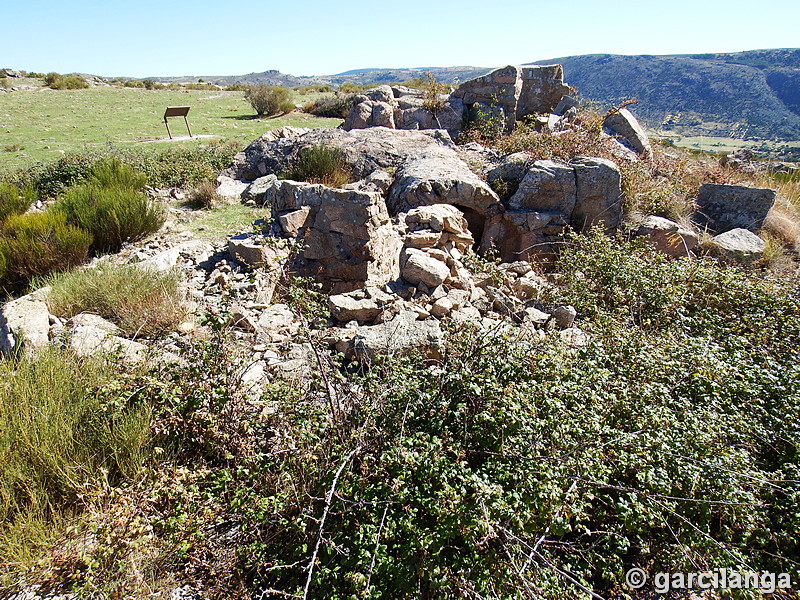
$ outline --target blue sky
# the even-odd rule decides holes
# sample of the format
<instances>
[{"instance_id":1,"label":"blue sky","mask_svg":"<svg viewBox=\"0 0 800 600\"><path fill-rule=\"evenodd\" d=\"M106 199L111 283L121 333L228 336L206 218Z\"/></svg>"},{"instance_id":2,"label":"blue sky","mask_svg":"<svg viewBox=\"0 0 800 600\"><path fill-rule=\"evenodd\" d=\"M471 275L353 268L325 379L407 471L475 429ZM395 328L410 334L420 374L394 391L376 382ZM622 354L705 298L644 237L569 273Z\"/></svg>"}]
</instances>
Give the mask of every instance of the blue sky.
<instances>
[{"instance_id":1,"label":"blue sky","mask_svg":"<svg viewBox=\"0 0 800 600\"><path fill-rule=\"evenodd\" d=\"M473 65L490 67L588 53L649 54L727 52L763 48L800 47L800 0L749 2L738 0L673 0L636 2L485 0L477 1L387 0L315 0L250 3L234 3L209 0L134 0L130 2L47 0L10 0L3 9L4 32L0 39L0 66L36 71L81 72L110 76L234 75L273 69L297 75L326 75L357 68Z\"/></svg>"}]
</instances>

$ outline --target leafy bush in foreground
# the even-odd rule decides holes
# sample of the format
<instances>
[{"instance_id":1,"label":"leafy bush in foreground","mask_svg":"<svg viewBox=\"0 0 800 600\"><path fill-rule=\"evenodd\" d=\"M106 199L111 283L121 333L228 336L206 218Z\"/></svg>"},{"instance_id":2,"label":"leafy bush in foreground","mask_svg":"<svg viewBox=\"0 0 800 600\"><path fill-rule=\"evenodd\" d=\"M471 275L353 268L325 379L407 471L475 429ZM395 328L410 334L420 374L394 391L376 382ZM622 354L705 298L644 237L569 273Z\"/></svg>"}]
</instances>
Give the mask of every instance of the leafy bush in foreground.
<instances>
[{"instance_id":1,"label":"leafy bush in foreground","mask_svg":"<svg viewBox=\"0 0 800 600\"><path fill-rule=\"evenodd\" d=\"M3 270L0 274L0 281L9 288L18 290L24 287L30 279L56 271L66 270L81 264L86 258L93 237L84 230L68 224L64 215L50 212L42 212L10 216L0 226L0 255L2 259Z\"/></svg>"}]
</instances>

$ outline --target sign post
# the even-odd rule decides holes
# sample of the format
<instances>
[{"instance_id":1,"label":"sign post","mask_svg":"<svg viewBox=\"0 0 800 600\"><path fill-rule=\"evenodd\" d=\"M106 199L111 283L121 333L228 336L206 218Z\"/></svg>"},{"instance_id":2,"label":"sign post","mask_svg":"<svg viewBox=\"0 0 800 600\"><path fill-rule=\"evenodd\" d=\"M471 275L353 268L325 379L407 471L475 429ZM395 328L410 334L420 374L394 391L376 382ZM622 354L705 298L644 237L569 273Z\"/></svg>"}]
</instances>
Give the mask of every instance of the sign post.
<instances>
[{"instance_id":1,"label":"sign post","mask_svg":"<svg viewBox=\"0 0 800 600\"><path fill-rule=\"evenodd\" d=\"M190 137L193 137L189 125L187 117L190 107L188 106L172 106L167 108L164 114L164 122L171 140L173 138L167 121L168 117L178 117L182 116L184 118Z\"/></svg>"}]
</instances>

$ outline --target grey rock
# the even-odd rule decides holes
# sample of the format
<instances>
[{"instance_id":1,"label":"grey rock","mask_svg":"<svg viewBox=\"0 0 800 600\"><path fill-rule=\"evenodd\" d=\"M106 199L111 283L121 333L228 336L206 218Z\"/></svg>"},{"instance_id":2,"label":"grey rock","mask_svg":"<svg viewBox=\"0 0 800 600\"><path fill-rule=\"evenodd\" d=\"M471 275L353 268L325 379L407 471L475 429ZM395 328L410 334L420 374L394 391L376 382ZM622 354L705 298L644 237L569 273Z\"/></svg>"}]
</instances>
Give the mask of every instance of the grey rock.
<instances>
[{"instance_id":1,"label":"grey rock","mask_svg":"<svg viewBox=\"0 0 800 600\"><path fill-rule=\"evenodd\" d=\"M482 216L493 214L501 210L498 195L466 165L452 149L445 147L432 147L408 159L398 170L387 201L390 212L396 214L402 211L421 206L437 204L450 204L470 210Z\"/></svg>"},{"instance_id":2,"label":"grey rock","mask_svg":"<svg viewBox=\"0 0 800 600\"><path fill-rule=\"evenodd\" d=\"M517 191L509 201L509 208L516 210L526 209L547 212L555 212L563 214L569 217L573 212L576 202L576 176L575 169L570 165L552 160L541 160L533 163L520 183Z\"/></svg>"},{"instance_id":3,"label":"grey rock","mask_svg":"<svg viewBox=\"0 0 800 600\"><path fill-rule=\"evenodd\" d=\"M577 314L575 308L570 305L557 307L552 313L552 315L560 329L567 329L572 327Z\"/></svg>"},{"instance_id":4,"label":"grey rock","mask_svg":"<svg viewBox=\"0 0 800 600\"><path fill-rule=\"evenodd\" d=\"M80 356L86 356L98 354L112 354L119 355L124 361L132 363L141 363L147 360L150 354L148 346L110 333L107 328L90 325L79 325L71 328L69 336L69 347Z\"/></svg>"},{"instance_id":5,"label":"grey rock","mask_svg":"<svg viewBox=\"0 0 800 600\"><path fill-rule=\"evenodd\" d=\"M578 230L583 230L594 225L602 223L606 232L613 232L619 227L622 217L621 177L618 167L611 161L602 158L578 157L569 162L576 172L576 203L571 218L572 225Z\"/></svg>"},{"instance_id":6,"label":"grey rock","mask_svg":"<svg viewBox=\"0 0 800 600\"><path fill-rule=\"evenodd\" d=\"M328 300L328 305L331 312L331 316L337 321L342 322L348 322L354 320L361 322L371 322L382 313L383 307L375 299L369 298L355 298L351 295L347 294L331 295Z\"/></svg>"},{"instance_id":7,"label":"grey rock","mask_svg":"<svg viewBox=\"0 0 800 600\"><path fill-rule=\"evenodd\" d=\"M620 139L625 145L642 157L648 159L652 158L652 149L650 145L648 137L632 113L625 107L611 113L604 119L603 128L605 132Z\"/></svg>"},{"instance_id":8,"label":"grey rock","mask_svg":"<svg viewBox=\"0 0 800 600\"><path fill-rule=\"evenodd\" d=\"M50 315L47 305L44 300L45 294L40 292L24 296L6 303L0 310L0 352L7 353L15 350L20 343L26 352L43 348L49 343Z\"/></svg>"},{"instance_id":9,"label":"grey rock","mask_svg":"<svg viewBox=\"0 0 800 600\"><path fill-rule=\"evenodd\" d=\"M253 141L246 149L235 156L233 164L222 174L235 179L252 181L269 174L278 174L290 168L296 163L302 150L315 145L322 145L337 148L343 152L356 180L363 179L378 169L383 170L396 168L409 157L436 146L454 147L452 140L445 130L417 131L398 130L378 127L348 131L341 129L322 129L282 131L283 135L278 136L270 132Z\"/></svg>"},{"instance_id":10,"label":"grey rock","mask_svg":"<svg viewBox=\"0 0 800 600\"><path fill-rule=\"evenodd\" d=\"M394 354L411 350L428 358L440 358L444 342L444 337L438 322L434 320L417 321L417 313L413 311L402 311L394 319L381 324L356 328L353 340L353 353L356 358L369 361L382 354Z\"/></svg>"},{"instance_id":11,"label":"grey rock","mask_svg":"<svg viewBox=\"0 0 800 600\"><path fill-rule=\"evenodd\" d=\"M288 305L282 304L275 304L266 308L259 317L257 323L259 332L265 339L271 343L277 343L290 340L298 331L299 325L294 314Z\"/></svg>"},{"instance_id":12,"label":"grey rock","mask_svg":"<svg viewBox=\"0 0 800 600\"><path fill-rule=\"evenodd\" d=\"M406 253L407 257L402 269L402 276L405 280L414 285L422 283L432 289L444 283L450 275L450 268L443 262L432 257L427 253L414 249L406 249Z\"/></svg>"},{"instance_id":13,"label":"grey rock","mask_svg":"<svg viewBox=\"0 0 800 600\"><path fill-rule=\"evenodd\" d=\"M747 229L737 228L713 237L710 243L714 254L725 260L747 264L761 258L766 247L764 240Z\"/></svg>"},{"instance_id":14,"label":"grey rock","mask_svg":"<svg viewBox=\"0 0 800 600\"><path fill-rule=\"evenodd\" d=\"M237 203L241 201L242 197L249 186L249 184L224 175L217 176L217 184L216 194L225 201L229 203Z\"/></svg>"},{"instance_id":15,"label":"grey rock","mask_svg":"<svg viewBox=\"0 0 800 600\"><path fill-rule=\"evenodd\" d=\"M776 196L776 190L765 188L754 188L743 186L705 183L701 186L697 200L698 208L693 218L701 228L706 228L716 233L723 233L731 229L742 228L755 232L761 228L768 213L774 204Z\"/></svg>"},{"instance_id":16,"label":"grey rock","mask_svg":"<svg viewBox=\"0 0 800 600\"><path fill-rule=\"evenodd\" d=\"M264 267L279 268L287 259L290 254L289 245L283 240L279 238L267 238L255 233L243 233L230 238L228 242L228 251L234 259L243 264L252 267Z\"/></svg>"}]
</instances>

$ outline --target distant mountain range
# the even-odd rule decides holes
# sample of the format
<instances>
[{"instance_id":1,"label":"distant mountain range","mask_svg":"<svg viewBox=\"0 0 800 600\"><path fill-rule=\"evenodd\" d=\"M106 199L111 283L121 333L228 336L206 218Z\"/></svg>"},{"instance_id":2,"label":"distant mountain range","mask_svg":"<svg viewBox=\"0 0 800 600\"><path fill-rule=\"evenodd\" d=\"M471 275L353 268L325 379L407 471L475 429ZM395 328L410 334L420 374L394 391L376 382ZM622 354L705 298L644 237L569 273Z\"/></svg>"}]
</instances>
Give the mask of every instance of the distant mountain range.
<instances>
[{"instance_id":1,"label":"distant mountain range","mask_svg":"<svg viewBox=\"0 0 800 600\"><path fill-rule=\"evenodd\" d=\"M530 64L563 64L566 82L577 89L582 99L595 101L606 107L632 98L640 102L632 109L650 128L683 135L700 135L757 139L800 140L800 49L774 49L725 54L675 55L664 56L584 55L549 59ZM204 81L225 85L237 83L295 86L318 84L340 85L346 81L360 84L401 82L431 72L439 81L456 84L488 72L492 68L463 66L384 69L360 69L329 76L297 77L274 71L237 76L203 77ZM197 78L158 78L162 81L190 82Z\"/></svg>"}]
</instances>

